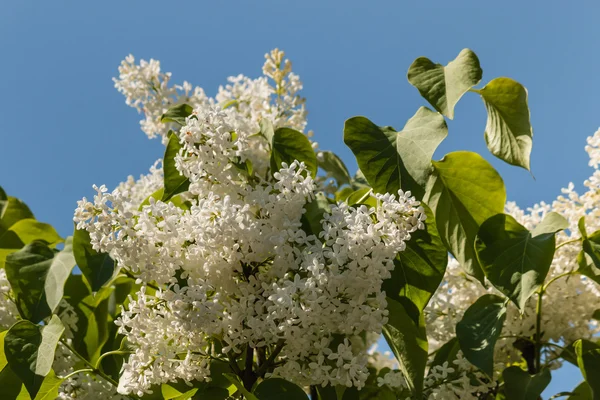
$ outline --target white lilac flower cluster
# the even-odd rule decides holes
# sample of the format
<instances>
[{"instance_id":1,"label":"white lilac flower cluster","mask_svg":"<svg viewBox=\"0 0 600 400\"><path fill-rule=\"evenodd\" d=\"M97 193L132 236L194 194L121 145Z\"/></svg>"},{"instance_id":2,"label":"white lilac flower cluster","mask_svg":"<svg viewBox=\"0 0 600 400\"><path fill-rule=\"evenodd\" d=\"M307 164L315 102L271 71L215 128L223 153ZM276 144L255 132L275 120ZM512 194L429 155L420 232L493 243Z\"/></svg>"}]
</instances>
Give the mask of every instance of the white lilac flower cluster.
<instances>
[{"instance_id":1,"label":"white lilac flower cluster","mask_svg":"<svg viewBox=\"0 0 600 400\"><path fill-rule=\"evenodd\" d=\"M235 356L248 347L279 351L272 374L301 384L362 386L366 379L369 356L362 335L379 334L387 319L385 294L381 289L382 281L390 276L395 255L404 249L412 231L424 228L425 214L410 193L376 195L378 207L350 207L344 203L331 204L320 221L322 231L316 235L302 229L306 204L314 201L320 189L302 162L294 161L268 177L269 142L259 135L259 120L267 118L273 125L303 130L306 123L303 100L296 94L302 85L278 50L266 55L265 76L254 81L244 77L230 78L230 84L220 90L216 98L199 100L184 126L175 133L182 147L174 162L178 171L190 181L189 190L179 195L187 206L151 199L140 209L141 199L157 189L158 168L137 183L129 182L110 192L102 185L92 201L80 200L75 215L78 229L87 229L94 249L111 254L120 267L135 275L143 286L116 322L134 350L124 364L118 392L141 394L149 392L152 385L182 379L186 381L210 379L210 358ZM168 75L161 75L156 62L135 65L126 60L116 85L127 97L128 103L144 109L151 120L180 100L165 102L167 96L155 94L157 87L175 97L167 88ZM251 176L237 168L244 163L253 165ZM140 81L156 82L144 90ZM153 134L165 134L157 126Z\"/></svg>"},{"instance_id":2,"label":"white lilac flower cluster","mask_svg":"<svg viewBox=\"0 0 600 400\"><path fill-rule=\"evenodd\" d=\"M186 103L196 109L212 105L221 109L232 107L236 109L237 113L258 130L258 124L263 117L271 120L275 127L289 127L303 132L306 125L306 112L303 99L297 94L302 88L302 84L298 76L292 72L291 62L284 58L284 53L276 49L267 55L263 70L264 76L254 79L240 75L228 78L228 85L220 87L215 98L209 98L201 87L193 87L188 81L180 85L170 86L171 73L162 73L159 61L152 59L148 62L142 59L138 65L131 54L119 66L119 78L114 78L115 88L125 96L127 105L131 106L144 113L145 118L140 123L142 129L150 138L161 136L164 144L168 141L167 134L172 125L161 123L161 116L172 106Z\"/></svg>"},{"instance_id":3,"label":"white lilac flower cluster","mask_svg":"<svg viewBox=\"0 0 600 400\"><path fill-rule=\"evenodd\" d=\"M476 400L488 393L496 386L496 383L488 378L485 374L473 367L467 359L459 351L456 358L451 364L446 361L442 364L433 366L428 371L424 383L424 394L428 399L451 400ZM376 379L379 387L386 385L388 387L401 393L406 393L408 386L402 372L398 370L393 370ZM414 397L408 397L404 400L414 400Z\"/></svg>"},{"instance_id":4,"label":"white lilac flower cluster","mask_svg":"<svg viewBox=\"0 0 600 400\"><path fill-rule=\"evenodd\" d=\"M569 228L557 235L557 248L547 281L565 274L569 275L557 279L550 285L543 298L542 329L543 341L568 344L580 338L591 339L600 332L600 326L592 316L598 305L600 294L599 286L587 277L579 274L568 274L578 269L577 256L581 250L580 233L577 225L580 218L584 216L588 234L600 230L600 173L598 167L600 162L600 129L593 136L588 138L586 149L590 157L589 165L595 168L592 176L583 183L587 191L580 196L575 190L572 182L551 205L541 203L524 211L511 202L507 204L506 211L528 229L533 229L549 211L558 212L568 220ZM464 312L480 295L496 292L493 288L486 289L478 282L464 274L455 260L451 259L444 280L426 310L427 318L427 331L431 346L434 350L455 335L455 326L462 318ZM517 361L521 358L513 346L514 336L530 337L535 333L536 323L536 299L530 299L522 315L514 305L510 302L501 338L496 347L496 360L507 361ZM556 360L551 366L556 368L561 364Z\"/></svg>"}]
</instances>

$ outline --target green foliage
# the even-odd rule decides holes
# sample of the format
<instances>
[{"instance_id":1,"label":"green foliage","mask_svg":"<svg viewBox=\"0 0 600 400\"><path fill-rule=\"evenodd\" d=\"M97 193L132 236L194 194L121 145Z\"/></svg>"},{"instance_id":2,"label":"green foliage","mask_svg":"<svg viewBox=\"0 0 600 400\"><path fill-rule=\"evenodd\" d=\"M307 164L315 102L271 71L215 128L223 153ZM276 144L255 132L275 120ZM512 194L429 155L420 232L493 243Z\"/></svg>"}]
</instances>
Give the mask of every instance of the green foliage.
<instances>
[{"instance_id":1,"label":"green foliage","mask_svg":"<svg viewBox=\"0 0 600 400\"><path fill-rule=\"evenodd\" d=\"M438 231L445 246L459 262L464 270L482 282L484 276L476 256L474 244L479 227L483 222L492 216L503 212L506 201L506 193L503 180L493 167L478 154L464 151L448 153L442 160L433 162L434 171L428 183L424 202L432 208L435 218Z\"/></svg>"},{"instance_id":2,"label":"green foliage","mask_svg":"<svg viewBox=\"0 0 600 400\"><path fill-rule=\"evenodd\" d=\"M100 253L93 249L89 233L85 230L78 230L76 229L73 236L73 253L78 266L90 287L93 292L96 292L114 276L117 267L115 263L109 255L104 253Z\"/></svg>"},{"instance_id":3,"label":"green foliage","mask_svg":"<svg viewBox=\"0 0 600 400\"><path fill-rule=\"evenodd\" d=\"M437 231L432 211L424 205L425 213L427 217L425 224L427 229L415 231L412 235L412 239L408 242L405 250L397 255L394 268L389 279L385 280L382 287L388 297L397 301L402 304L415 323L419 323L420 315L441 282L448 262L447 252Z\"/></svg>"},{"instance_id":4,"label":"green foliage","mask_svg":"<svg viewBox=\"0 0 600 400\"><path fill-rule=\"evenodd\" d=\"M283 379L277 378L271 378L263 381L258 385L254 391L254 395L258 397L261 400L278 400L284 398L287 400L309 400L303 389L292 383Z\"/></svg>"},{"instance_id":5,"label":"green foliage","mask_svg":"<svg viewBox=\"0 0 600 400\"><path fill-rule=\"evenodd\" d=\"M600 345L597 344L588 340L579 340L574 343L573 347L577 356L577 363L583 375L593 394L593 400L600 400Z\"/></svg>"},{"instance_id":6,"label":"green foliage","mask_svg":"<svg viewBox=\"0 0 600 400\"><path fill-rule=\"evenodd\" d=\"M183 146L180 142L179 137L170 130L169 140L164 153L163 162L164 186L162 198L161 201L166 201L172 198L175 195L187 191L190 183L188 178L180 174L175 165L175 156L180 153Z\"/></svg>"},{"instance_id":7,"label":"green foliage","mask_svg":"<svg viewBox=\"0 0 600 400\"><path fill-rule=\"evenodd\" d=\"M498 338L501 333L504 322L506 318L506 303L501 297L491 294L487 294L482 296L466 310L462 319L456 326L456 334L462 351L465 357L474 365L491 377L493 376L493 367L494 347Z\"/></svg>"},{"instance_id":8,"label":"green foliage","mask_svg":"<svg viewBox=\"0 0 600 400\"><path fill-rule=\"evenodd\" d=\"M533 131L530 122L530 113L527 101L527 90L519 83L509 78L496 78L491 81L483 88L477 91L483 99L488 115L485 131L485 138L488 148L494 155L512 165L519 166L529 170Z\"/></svg>"},{"instance_id":9,"label":"green foliage","mask_svg":"<svg viewBox=\"0 0 600 400\"><path fill-rule=\"evenodd\" d=\"M337 183L338 187L351 184L351 177L349 173L347 168L343 162L335 153L328 151L323 151L318 158L318 166L322 169L327 173L327 177L331 177L335 179Z\"/></svg>"},{"instance_id":10,"label":"green foliage","mask_svg":"<svg viewBox=\"0 0 600 400\"><path fill-rule=\"evenodd\" d=\"M489 281L499 290L511 299L520 309L524 308L528 299L543 283L547 275L554 256L555 246L555 233L568 227L567 221L559 215L553 212L548 214L540 224L531 232L521 225L511 215L499 214L490 218L482 224L479 230L476 247L481 264Z\"/></svg>"},{"instance_id":11,"label":"green foliage","mask_svg":"<svg viewBox=\"0 0 600 400\"><path fill-rule=\"evenodd\" d=\"M304 207L306 211L301 217L302 229L308 234L313 234L318 237L319 234L322 230L322 223L323 215L330 212L330 201L322 194L318 194L312 201L306 203Z\"/></svg>"},{"instance_id":12,"label":"green foliage","mask_svg":"<svg viewBox=\"0 0 600 400\"><path fill-rule=\"evenodd\" d=\"M279 171L283 162L289 165L295 160L305 163L307 169L310 173L312 177L315 177L318 169L316 156L308 138L302 133L289 128L279 128L274 133L271 145L272 148L270 160L270 166L272 173Z\"/></svg>"},{"instance_id":13,"label":"green foliage","mask_svg":"<svg viewBox=\"0 0 600 400\"><path fill-rule=\"evenodd\" d=\"M538 400L540 396L551 380L551 375L549 370L545 369L535 375L531 375L517 366L512 366L504 370L502 375L504 379L504 390L508 400Z\"/></svg>"},{"instance_id":14,"label":"green foliage","mask_svg":"<svg viewBox=\"0 0 600 400\"><path fill-rule=\"evenodd\" d=\"M73 254L72 237L67 237L65 244L64 249L55 255L49 268L44 283L44 291L49 308L51 312L54 312L64 295L64 286L73 269L76 264L75 258Z\"/></svg>"},{"instance_id":15,"label":"green foliage","mask_svg":"<svg viewBox=\"0 0 600 400\"><path fill-rule=\"evenodd\" d=\"M423 196L425 184L432 169L431 159L437 147L447 135L447 126L442 116L422 106L412 118L408 120L402 131L397 132L391 127L379 127L364 117L355 117L346 121L344 128L344 141L353 152L356 157L360 169L375 192L397 194L398 190L411 191L418 199Z\"/></svg>"},{"instance_id":16,"label":"green foliage","mask_svg":"<svg viewBox=\"0 0 600 400\"><path fill-rule=\"evenodd\" d=\"M588 383L584 381L578 385L567 399L568 400L594 400L592 390Z\"/></svg>"},{"instance_id":17,"label":"green foliage","mask_svg":"<svg viewBox=\"0 0 600 400\"><path fill-rule=\"evenodd\" d=\"M454 337L447 342L439 348L435 354L430 366L432 368L439 365L443 365L445 361L448 362L448 365L452 365L452 362L457 359L457 355L460 350L460 344L457 337Z\"/></svg>"},{"instance_id":18,"label":"green foliage","mask_svg":"<svg viewBox=\"0 0 600 400\"><path fill-rule=\"evenodd\" d=\"M480 66L479 60L475 53L469 49L463 49L456 58L445 67L440 64L436 64L425 57L420 57L415 60L409 68L407 76L410 83L418 89L420 93L437 111L451 119L454 117L454 108L456 104L467 91L480 82L483 72Z\"/></svg>"},{"instance_id":19,"label":"green foliage","mask_svg":"<svg viewBox=\"0 0 600 400\"><path fill-rule=\"evenodd\" d=\"M582 250L578 255L577 259L579 266L578 272L586 276L600 284L600 231L597 231L588 236L585 227L585 219L583 216L579 222L579 229L582 236Z\"/></svg>"},{"instance_id":20,"label":"green foliage","mask_svg":"<svg viewBox=\"0 0 600 400\"><path fill-rule=\"evenodd\" d=\"M44 378L48 375L51 370L55 350L59 340L64 330L62 324L57 316L53 316L48 325L42 328L28 321L23 320L18 322L11 327L4 339L4 350L8 364L11 368L24 384L32 398L35 398L42 385Z\"/></svg>"},{"instance_id":21,"label":"green foliage","mask_svg":"<svg viewBox=\"0 0 600 400\"><path fill-rule=\"evenodd\" d=\"M428 345L423 316L422 313L417 324L406 311L402 304L393 299L388 298L389 321L383 328L383 334L387 342L397 359L410 389L415 396L422 396L422 391L425 371L428 355Z\"/></svg>"},{"instance_id":22,"label":"green foliage","mask_svg":"<svg viewBox=\"0 0 600 400\"><path fill-rule=\"evenodd\" d=\"M165 123L172 122L182 126L186 124L186 117L190 116L193 112L193 108L186 104L180 104L170 107L166 113L161 116L161 122Z\"/></svg>"},{"instance_id":23,"label":"green foliage","mask_svg":"<svg viewBox=\"0 0 600 400\"><path fill-rule=\"evenodd\" d=\"M20 250L9 255L6 261L6 274L11 286L15 299L16 305L21 317L34 323L37 323L52 314L46 299L45 290L45 282L46 276L53 262L54 257L57 251L50 248L42 241L36 240L27 245Z\"/></svg>"}]
</instances>

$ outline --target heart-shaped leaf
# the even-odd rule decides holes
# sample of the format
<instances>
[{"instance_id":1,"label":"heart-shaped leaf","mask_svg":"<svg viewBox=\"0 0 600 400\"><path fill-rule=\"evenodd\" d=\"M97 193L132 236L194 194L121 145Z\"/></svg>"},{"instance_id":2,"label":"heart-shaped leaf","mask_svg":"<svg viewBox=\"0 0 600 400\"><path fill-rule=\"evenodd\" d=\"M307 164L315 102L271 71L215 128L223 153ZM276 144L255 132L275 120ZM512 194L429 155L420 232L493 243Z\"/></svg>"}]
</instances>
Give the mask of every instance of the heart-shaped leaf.
<instances>
[{"instance_id":1,"label":"heart-shaped leaf","mask_svg":"<svg viewBox=\"0 0 600 400\"><path fill-rule=\"evenodd\" d=\"M581 339L574 342L573 347L577 356L577 363L586 381L592 390L593 396L593 400L597 400L600 399L600 380L598 379L600 376L600 345L591 341L583 339Z\"/></svg>"},{"instance_id":2,"label":"heart-shaped leaf","mask_svg":"<svg viewBox=\"0 0 600 400\"><path fill-rule=\"evenodd\" d=\"M490 294L487 294L482 296L466 310L461 321L456 325L456 334L460 344L460 347L465 357L474 365L491 377L493 376L494 356L494 347L499 336L500 336L506 316L506 308L504 299L498 296Z\"/></svg>"},{"instance_id":3,"label":"heart-shaped leaf","mask_svg":"<svg viewBox=\"0 0 600 400\"><path fill-rule=\"evenodd\" d=\"M35 398L42 385L45 377L50 373L57 344L65 328L58 317L54 315L48 324L43 328L28 321L22 320L14 324L9 330L4 339L4 349L9 366L21 380L27 389L32 398Z\"/></svg>"},{"instance_id":4,"label":"heart-shaped leaf","mask_svg":"<svg viewBox=\"0 0 600 400\"><path fill-rule=\"evenodd\" d=\"M480 227L477 238L476 246L480 263L489 281L499 290L511 299L520 309L524 309L528 299L543 283L547 275L554 256L555 246L555 233L568 227L567 221L557 213L552 212L548 214L540 224L531 232L517 222L511 215L499 214L488 219Z\"/></svg>"},{"instance_id":5,"label":"heart-shaped leaf","mask_svg":"<svg viewBox=\"0 0 600 400\"><path fill-rule=\"evenodd\" d=\"M460 151L447 154L442 160L433 162L434 171L428 183L424 201L433 211L438 231L443 242L467 273L482 281L484 276L476 256L474 244L480 224L492 216L503 212L506 199L506 193L503 180L494 168L477 153Z\"/></svg>"},{"instance_id":6,"label":"heart-shaped leaf","mask_svg":"<svg viewBox=\"0 0 600 400\"><path fill-rule=\"evenodd\" d=\"M422 96L438 111L450 119L453 119L454 113L454 107L461 97L471 88L479 83L482 77L483 72L480 66L479 60L475 53L469 49L463 49L456 58L445 66L434 63L426 57L420 57L415 60L409 68L407 76L410 83L417 88Z\"/></svg>"},{"instance_id":7,"label":"heart-shaped leaf","mask_svg":"<svg viewBox=\"0 0 600 400\"><path fill-rule=\"evenodd\" d=\"M357 160L360 169L375 192L396 194L399 189L410 191L418 198L422 198L424 191L424 187L432 170L431 159L436 149L447 135L447 126L442 116L422 106L412 118L408 120L402 131L398 132L390 127L379 127L364 117L354 117L346 121L344 129L344 141L353 152Z\"/></svg>"}]
</instances>

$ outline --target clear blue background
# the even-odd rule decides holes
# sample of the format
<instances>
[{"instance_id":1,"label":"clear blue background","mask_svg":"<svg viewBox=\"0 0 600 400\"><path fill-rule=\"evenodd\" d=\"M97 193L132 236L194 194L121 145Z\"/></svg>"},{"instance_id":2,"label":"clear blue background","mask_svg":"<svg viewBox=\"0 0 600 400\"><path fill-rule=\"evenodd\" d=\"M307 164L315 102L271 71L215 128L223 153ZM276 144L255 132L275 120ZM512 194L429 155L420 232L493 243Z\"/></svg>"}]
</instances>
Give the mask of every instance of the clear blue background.
<instances>
[{"instance_id":1,"label":"clear blue background","mask_svg":"<svg viewBox=\"0 0 600 400\"><path fill-rule=\"evenodd\" d=\"M600 85L598 41L600 37L598 1L376 1L232 1L123 1L117 2L5 1L0 10L0 183L8 193L26 201L39 219L54 224L64 237L72 232L72 215L78 198L92 195L91 184L106 184L110 189L131 174L139 177L163 152L160 140L149 141L138 127L139 116L129 108L110 82L120 61L131 52L138 58L159 58L164 71L173 71L173 82L190 81L212 95L227 76L242 73L254 77L260 74L264 53L275 47L284 49L304 82L309 114L309 128L314 130L321 148L337 151L354 170L354 159L341 140L344 119L363 114L379 124L400 128L424 101L406 79L406 70L414 58L423 55L444 64L468 46L480 56L486 82L497 76L510 76L528 87L534 138L532 165L535 181L527 171L505 165L488 155L484 142L485 111L478 96L468 93L457 106L455 121L449 121L450 136L438 150L438 157L451 150L466 149L483 153L504 176L510 199L526 207L543 200L550 203L571 180L579 186L591 173L584 150L585 140L600 125L598 90ZM548 393L572 389L582 379L578 371L569 366L556 374Z\"/></svg>"}]
</instances>

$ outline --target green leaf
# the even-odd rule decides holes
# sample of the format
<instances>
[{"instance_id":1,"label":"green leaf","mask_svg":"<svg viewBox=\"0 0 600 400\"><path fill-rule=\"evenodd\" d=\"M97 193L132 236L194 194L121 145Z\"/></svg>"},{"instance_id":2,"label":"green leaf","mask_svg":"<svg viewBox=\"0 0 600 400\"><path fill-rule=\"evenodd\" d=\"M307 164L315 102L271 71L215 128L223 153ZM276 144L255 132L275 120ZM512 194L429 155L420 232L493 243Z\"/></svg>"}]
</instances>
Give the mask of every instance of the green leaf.
<instances>
[{"instance_id":1,"label":"green leaf","mask_svg":"<svg viewBox=\"0 0 600 400\"><path fill-rule=\"evenodd\" d=\"M73 344L78 353L84 356L90 362L95 363L102 352L102 348L108 339L109 325L113 322L108 313L110 297L114 290L114 287L103 287L97 293L88 295L79 302L76 306L76 311L80 321L77 326L83 328L78 331L73 340Z\"/></svg>"},{"instance_id":2,"label":"green leaf","mask_svg":"<svg viewBox=\"0 0 600 400\"><path fill-rule=\"evenodd\" d=\"M409 68L408 73L408 79L411 84L417 88L422 96L438 111L450 119L453 119L454 113L454 107L461 97L471 88L479 83L482 77L483 72L480 66L479 60L475 53L469 49L463 49L456 58L445 67L440 64L436 64L425 57L420 57L415 60Z\"/></svg>"},{"instance_id":3,"label":"green leaf","mask_svg":"<svg viewBox=\"0 0 600 400\"><path fill-rule=\"evenodd\" d=\"M9 200L7 195L3 188L0 185L0 225L4 214L4 213L8 205Z\"/></svg>"},{"instance_id":4,"label":"green leaf","mask_svg":"<svg viewBox=\"0 0 600 400\"><path fill-rule=\"evenodd\" d=\"M232 373L224 373L223 376L231 382L237 388L239 392L243 394L245 400L259 400L259 398L258 398L247 390L245 388L243 384L238 376Z\"/></svg>"},{"instance_id":5,"label":"green leaf","mask_svg":"<svg viewBox=\"0 0 600 400\"><path fill-rule=\"evenodd\" d=\"M531 232L521 225L511 215L499 214L490 218L481 225L477 238L476 246L480 263L489 281L499 290L507 296L522 310L525 306L529 298L543 283L547 275L554 256L555 248L555 233L567 227L566 220L558 214L552 212L548 214L540 224Z\"/></svg>"},{"instance_id":6,"label":"green leaf","mask_svg":"<svg viewBox=\"0 0 600 400\"><path fill-rule=\"evenodd\" d=\"M425 328L425 323L422 314L417 325L406 311L402 304L392 298L387 298L389 315L389 321L383 328L383 334L388 344L395 355L399 363L400 369L403 373L410 389L416 397L420 397L422 394L424 376L428 355L428 346Z\"/></svg>"},{"instance_id":7,"label":"green leaf","mask_svg":"<svg viewBox=\"0 0 600 400\"><path fill-rule=\"evenodd\" d=\"M30 218L26 218L15 222L7 231L0 231L5 233L0 235L0 268L4 267L5 261L7 256L35 240L41 240L53 246L62 241L62 239L51 225L43 223Z\"/></svg>"},{"instance_id":8,"label":"green leaf","mask_svg":"<svg viewBox=\"0 0 600 400\"><path fill-rule=\"evenodd\" d=\"M457 337L453 337L441 347L436 351L434 358L431 363L430 367L430 371L436 366L445 364L443 363L447 361L449 366L453 365L453 361L457 359L457 355L460 349L460 344Z\"/></svg>"},{"instance_id":9,"label":"green leaf","mask_svg":"<svg viewBox=\"0 0 600 400\"><path fill-rule=\"evenodd\" d=\"M0 226L5 229L9 228L17 222L23 219L35 219L34 215L26 204L19 199L11 196L7 196L3 202L3 209L0 215Z\"/></svg>"},{"instance_id":10,"label":"green leaf","mask_svg":"<svg viewBox=\"0 0 600 400\"><path fill-rule=\"evenodd\" d=\"M260 135L262 135L267 141L270 145L273 141L274 134L274 128L272 123L268 118L264 118L259 122L260 130Z\"/></svg>"},{"instance_id":11,"label":"green leaf","mask_svg":"<svg viewBox=\"0 0 600 400\"><path fill-rule=\"evenodd\" d=\"M411 240L406 243L406 249L398 254L394 261L395 267L391 273L391 277L383 282L382 288L386 293L387 297L391 298L403 304L407 312L412 318L414 322L418 324L420 314L425 308L434 292L438 289L444 275L448 260L447 252L437 231L432 211L426 205L422 204L427 218L425 222L426 229L416 231L411 234Z\"/></svg>"},{"instance_id":12,"label":"green leaf","mask_svg":"<svg viewBox=\"0 0 600 400\"><path fill-rule=\"evenodd\" d=\"M2 390L2 394L8 399L13 399L17 398L22 388L22 384L19 378L8 365L4 349L4 340L8 331L0 332L0 387Z\"/></svg>"},{"instance_id":13,"label":"green leaf","mask_svg":"<svg viewBox=\"0 0 600 400\"><path fill-rule=\"evenodd\" d=\"M585 229L583 226L582 241L582 249L577 258L579 266L578 272L588 277L600 285L600 231L597 231L588 236L585 233Z\"/></svg>"},{"instance_id":14,"label":"green leaf","mask_svg":"<svg viewBox=\"0 0 600 400\"><path fill-rule=\"evenodd\" d=\"M51 312L54 312L64 295L64 286L76 263L73 253L72 237L68 237L65 243L64 249L54 256L54 258L48 270L44 285L44 289L47 303Z\"/></svg>"},{"instance_id":15,"label":"green leaf","mask_svg":"<svg viewBox=\"0 0 600 400\"><path fill-rule=\"evenodd\" d=\"M51 315L51 311L48 306L45 295L45 281L47 273L53 261L55 254L55 250L51 249L42 241L33 241L22 249L7 256L5 269L9 281L16 301L15 302L20 314L23 318L36 323Z\"/></svg>"},{"instance_id":16,"label":"green leaf","mask_svg":"<svg viewBox=\"0 0 600 400\"><path fill-rule=\"evenodd\" d=\"M584 381L585 382L581 382L567 399L568 400L593 400L593 395L592 390L588 383Z\"/></svg>"},{"instance_id":17,"label":"green leaf","mask_svg":"<svg viewBox=\"0 0 600 400\"><path fill-rule=\"evenodd\" d=\"M272 142L272 148L270 162L270 167L273 173L279 171L283 162L289 166L295 159L300 162L304 162L307 169L313 178L315 177L318 169L316 156L308 138L302 133L289 128L280 128L275 131Z\"/></svg>"},{"instance_id":18,"label":"green leaf","mask_svg":"<svg viewBox=\"0 0 600 400\"><path fill-rule=\"evenodd\" d=\"M179 104L169 108L168 111L161 116L161 122L164 123L169 122L173 122L183 126L186 124L186 117L190 116L193 111L192 107L186 104Z\"/></svg>"},{"instance_id":19,"label":"green leaf","mask_svg":"<svg viewBox=\"0 0 600 400\"><path fill-rule=\"evenodd\" d=\"M328 151L319 152L319 156L317 158L318 162L318 166L326 172L328 177L332 177L336 180L338 187L351 183L351 177L349 173L347 168L343 162L335 153Z\"/></svg>"},{"instance_id":20,"label":"green leaf","mask_svg":"<svg viewBox=\"0 0 600 400\"><path fill-rule=\"evenodd\" d=\"M4 345L4 349L9 366L21 380L27 389L32 398L35 398L42 385L45 376L48 375L51 369L57 344L64 330L64 328L58 317L54 315L47 326L41 328L28 321L23 320L19 321L13 325L5 336Z\"/></svg>"},{"instance_id":21,"label":"green leaf","mask_svg":"<svg viewBox=\"0 0 600 400\"><path fill-rule=\"evenodd\" d=\"M525 87L511 78L495 78L483 88L478 91L484 102L488 115L485 131L485 139L489 150L497 157L512 165L519 166L530 171L530 155L532 147L532 139L533 133L530 121L530 113L527 100L527 91Z\"/></svg>"},{"instance_id":22,"label":"green leaf","mask_svg":"<svg viewBox=\"0 0 600 400\"><path fill-rule=\"evenodd\" d=\"M397 194L399 189L411 192L420 199L424 193L423 189L432 170L431 159L437 147L447 135L447 127L443 117L425 107L421 107L407 122L402 131L396 132L392 127L379 127L364 117L353 117L345 122L344 131L344 141L354 154L356 158L360 169L375 192Z\"/></svg>"},{"instance_id":23,"label":"green leaf","mask_svg":"<svg viewBox=\"0 0 600 400\"><path fill-rule=\"evenodd\" d=\"M51 370L49 374L45 377L43 382L34 400L54 400L58 398L59 392L60 387L65 380L55 375L54 371Z\"/></svg>"},{"instance_id":24,"label":"green leaf","mask_svg":"<svg viewBox=\"0 0 600 400\"><path fill-rule=\"evenodd\" d=\"M377 199L372 195L372 188L367 187L355 191L349 194L345 201L348 205L352 206L356 206L364 204L369 207L377 207L378 203Z\"/></svg>"},{"instance_id":25,"label":"green leaf","mask_svg":"<svg viewBox=\"0 0 600 400\"><path fill-rule=\"evenodd\" d=\"M476 256L474 245L475 240L480 224L492 216L503 212L506 201L506 193L503 180L494 168L478 154L464 151L448 153L442 160L433 162L435 170L428 183L424 202L432 208L440 236L446 247L459 262L465 271L479 280L483 281L484 276Z\"/></svg>"},{"instance_id":26,"label":"green leaf","mask_svg":"<svg viewBox=\"0 0 600 400\"><path fill-rule=\"evenodd\" d=\"M89 233L85 229L79 230L76 229L73 236L73 251L75 259L79 268L89 284L93 292L97 292L106 283L113 277L117 268L116 264L108 254L104 253L100 253L93 249Z\"/></svg>"},{"instance_id":27,"label":"green leaf","mask_svg":"<svg viewBox=\"0 0 600 400\"><path fill-rule=\"evenodd\" d=\"M549 370L545 369L533 376L528 373L517 366L512 366L503 370L504 386L505 393L508 399L513 400L538 400L540 396L551 380L551 375Z\"/></svg>"},{"instance_id":28,"label":"green leaf","mask_svg":"<svg viewBox=\"0 0 600 400\"><path fill-rule=\"evenodd\" d=\"M462 351L465 357L474 365L491 377L493 376L493 367L494 347L498 338L501 333L504 322L506 318L506 309L505 302L501 297L491 294L487 294L482 296L466 310L461 321L456 325L456 334Z\"/></svg>"},{"instance_id":29,"label":"green leaf","mask_svg":"<svg viewBox=\"0 0 600 400\"><path fill-rule=\"evenodd\" d=\"M176 168L175 163L175 158L182 148L179 138L176 134L171 134L167 145L165 151L163 159L164 187L164 191L162 197L162 201L167 201L175 195L187 191L190 183L189 179L181 174Z\"/></svg>"},{"instance_id":30,"label":"green leaf","mask_svg":"<svg viewBox=\"0 0 600 400\"><path fill-rule=\"evenodd\" d=\"M258 385L254 391L254 394L261 400L279 400L284 398L287 400L308 400L308 397L302 388L301 388L295 384L280 378L271 378L263 381Z\"/></svg>"},{"instance_id":31,"label":"green leaf","mask_svg":"<svg viewBox=\"0 0 600 400\"><path fill-rule=\"evenodd\" d=\"M325 213L330 213L330 204L327 198L321 193L317 193L314 199L306 203L304 209L307 211L301 216L302 228L308 235L313 234L318 237L320 232L323 230L321 222Z\"/></svg>"},{"instance_id":32,"label":"green leaf","mask_svg":"<svg viewBox=\"0 0 600 400\"><path fill-rule=\"evenodd\" d=\"M584 378L592 390L593 396L593 400L600 400L600 345L585 339L580 339L575 342L573 346L577 357L577 363L582 373Z\"/></svg>"}]
</instances>

